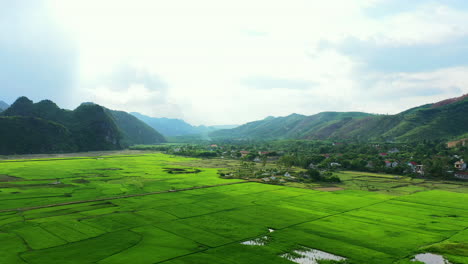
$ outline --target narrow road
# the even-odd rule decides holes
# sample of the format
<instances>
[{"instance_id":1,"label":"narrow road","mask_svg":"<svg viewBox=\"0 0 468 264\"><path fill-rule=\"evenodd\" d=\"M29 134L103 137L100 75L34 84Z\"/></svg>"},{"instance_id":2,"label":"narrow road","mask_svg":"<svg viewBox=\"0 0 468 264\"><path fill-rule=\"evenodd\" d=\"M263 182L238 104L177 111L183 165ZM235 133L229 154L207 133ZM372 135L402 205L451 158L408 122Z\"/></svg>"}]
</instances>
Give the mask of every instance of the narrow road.
<instances>
[{"instance_id":1,"label":"narrow road","mask_svg":"<svg viewBox=\"0 0 468 264\"><path fill-rule=\"evenodd\" d=\"M92 202L105 201L119 199L136 197L143 196L159 194L186 191L200 189L210 188L222 186L240 184L244 183L248 183L250 181L242 181L236 182L227 183L212 185L198 186L187 188L171 190L158 191L145 193L118 196L102 198L86 200L74 201L52 204L37 206L31 207L17 208L0 210L0 213L6 212L21 211L25 211L38 209L54 207Z\"/></svg>"}]
</instances>

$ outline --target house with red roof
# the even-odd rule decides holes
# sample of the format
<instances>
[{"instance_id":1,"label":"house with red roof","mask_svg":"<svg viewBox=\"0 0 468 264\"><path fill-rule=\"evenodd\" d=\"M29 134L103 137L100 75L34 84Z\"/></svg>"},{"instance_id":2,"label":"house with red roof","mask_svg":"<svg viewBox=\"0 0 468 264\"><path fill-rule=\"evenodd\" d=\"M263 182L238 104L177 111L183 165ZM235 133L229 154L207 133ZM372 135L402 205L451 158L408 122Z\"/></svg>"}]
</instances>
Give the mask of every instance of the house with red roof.
<instances>
[{"instance_id":1,"label":"house with red roof","mask_svg":"<svg viewBox=\"0 0 468 264\"><path fill-rule=\"evenodd\" d=\"M465 161L462 159L459 161L455 162L454 167L459 170L465 170L467 169L467 165Z\"/></svg>"}]
</instances>

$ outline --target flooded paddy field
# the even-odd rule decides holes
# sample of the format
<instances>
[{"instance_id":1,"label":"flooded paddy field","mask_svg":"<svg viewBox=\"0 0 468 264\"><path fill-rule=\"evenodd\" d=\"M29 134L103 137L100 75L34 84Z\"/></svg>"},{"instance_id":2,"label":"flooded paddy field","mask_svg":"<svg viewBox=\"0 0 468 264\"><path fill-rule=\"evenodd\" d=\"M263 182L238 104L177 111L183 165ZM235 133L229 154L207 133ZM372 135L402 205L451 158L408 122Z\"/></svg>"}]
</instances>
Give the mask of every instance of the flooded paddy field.
<instances>
[{"instance_id":1,"label":"flooded paddy field","mask_svg":"<svg viewBox=\"0 0 468 264\"><path fill-rule=\"evenodd\" d=\"M59 264L74 263L139 263L143 264L164 263L168 264L205 263L229 264L236 263L386 263L409 264L423 254L432 253L453 264L468 263L468 195L458 185L455 191L434 189L415 192L406 192L410 186L397 194L345 188L332 191L305 189L218 178L217 168L204 167L204 161L158 154L133 154L127 155L88 157L73 157L65 159L6 161L0 162L0 250L0 263ZM364 175L372 180L373 175Z\"/></svg>"}]
</instances>

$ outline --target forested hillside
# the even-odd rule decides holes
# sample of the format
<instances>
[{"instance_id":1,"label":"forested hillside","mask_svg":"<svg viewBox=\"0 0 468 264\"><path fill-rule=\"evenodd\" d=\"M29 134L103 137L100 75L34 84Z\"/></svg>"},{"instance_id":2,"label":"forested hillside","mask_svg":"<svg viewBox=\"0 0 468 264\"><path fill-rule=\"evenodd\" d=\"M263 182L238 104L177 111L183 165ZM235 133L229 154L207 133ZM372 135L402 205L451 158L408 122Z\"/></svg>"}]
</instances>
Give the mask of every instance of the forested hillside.
<instances>
[{"instance_id":1,"label":"forested hillside","mask_svg":"<svg viewBox=\"0 0 468 264\"><path fill-rule=\"evenodd\" d=\"M29 153L39 153L62 152L66 150L73 151L78 149L71 136L70 130L63 126L57 123L38 118L30 117L0 117L0 154Z\"/></svg>"},{"instance_id":2,"label":"forested hillside","mask_svg":"<svg viewBox=\"0 0 468 264\"><path fill-rule=\"evenodd\" d=\"M324 112L315 115L309 116L294 114L284 117L268 117L263 120L251 122L233 129L215 131L209 135L214 138L238 138L261 139L281 139L304 138L316 132L321 133L328 128L333 127L342 126L343 123L349 122L355 119L359 119L370 116L370 114L358 112Z\"/></svg>"},{"instance_id":3,"label":"forested hillside","mask_svg":"<svg viewBox=\"0 0 468 264\"><path fill-rule=\"evenodd\" d=\"M395 115L372 115L363 113L349 112L340 113L334 112L325 112L310 116L306 116L294 114L286 117L269 117L263 120L252 122L234 129L213 132L210 136L220 139L326 139L368 141L388 141L403 142L423 140L442 140L456 138L468 132L468 98L466 95L461 97L448 99L437 103L425 105L407 110Z\"/></svg>"},{"instance_id":4,"label":"forested hillside","mask_svg":"<svg viewBox=\"0 0 468 264\"><path fill-rule=\"evenodd\" d=\"M0 114L0 122L1 126L0 135L0 154L15 154L61 152L104 150L120 149L131 144L152 144L166 141L159 133L127 113L108 110L101 106L90 103L82 104L73 111L59 108L54 102L47 100L35 103L25 97L20 97L14 104ZM10 142L22 142L14 145Z\"/></svg>"},{"instance_id":5,"label":"forested hillside","mask_svg":"<svg viewBox=\"0 0 468 264\"><path fill-rule=\"evenodd\" d=\"M107 113L112 117L115 123L116 123L122 134L122 145L128 146L136 144L151 144L165 142L164 136L141 120L126 112L122 111L118 111L106 109Z\"/></svg>"}]
</instances>

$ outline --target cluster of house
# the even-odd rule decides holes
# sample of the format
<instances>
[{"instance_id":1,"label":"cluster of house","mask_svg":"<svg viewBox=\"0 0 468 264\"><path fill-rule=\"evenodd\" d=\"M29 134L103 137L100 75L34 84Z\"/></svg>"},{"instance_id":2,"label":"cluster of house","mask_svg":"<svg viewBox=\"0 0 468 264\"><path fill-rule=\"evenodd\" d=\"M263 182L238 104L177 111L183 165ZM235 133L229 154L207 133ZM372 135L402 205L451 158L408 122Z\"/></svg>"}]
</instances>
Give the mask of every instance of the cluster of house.
<instances>
[{"instance_id":1,"label":"cluster of house","mask_svg":"<svg viewBox=\"0 0 468 264\"><path fill-rule=\"evenodd\" d=\"M457 178L461 179L468 180L468 177L467 164L463 159L459 159L461 160L455 162L454 166L455 170L454 175ZM464 138L456 141L452 141L447 143L447 148L452 148L460 146L464 146L468 145L468 138Z\"/></svg>"},{"instance_id":2,"label":"cluster of house","mask_svg":"<svg viewBox=\"0 0 468 264\"><path fill-rule=\"evenodd\" d=\"M455 177L460 179L464 179L468 180L468 172L466 171L467 169L467 164L463 159L459 159L461 160L455 162L454 166L456 170L454 174Z\"/></svg>"},{"instance_id":3,"label":"cluster of house","mask_svg":"<svg viewBox=\"0 0 468 264\"><path fill-rule=\"evenodd\" d=\"M397 153L400 151L396 148L393 148L389 150L388 153L386 152L379 153L379 156L384 157L389 156L387 155Z\"/></svg>"},{"instance_id":4,"label":"cluster of house","mask_svg":"<svg viewBox=\"0 0 468 264\"><path fill-rule=\"evenodd\" d=\"M276 181L277 179L280 183L284 183L287 181L283 178L277 178L279 177L274 175L270 176L270 173L263 173L262 176L268 176L270 177L263 177L262 180L264 182ZM288 172L287 171L284 175L284 177L291 179L296 179Z\"/></svg>"},{"instance_id":5,"label":"cluster of house","mask_svg":"<svg viewBox=\"0 0 468 264\"><path fill-rule=\"evenodd\" d=\"M412 170L412 171L421 175L424 175L424 170L423 165L419 164L418 164L415 162L408 162L407 164Z\"/></svg>"},{"instance_id":6,"label":"cluster of house","mask_svg":"<svg viewBox=\"0 0 468 264\"><path fill-rule=\"evenodd\" d=\"M406 164L412 172L418 173L419 174L424 175L424 170L423 165L417 163L413 161L409 162L406 163ZM397 161L391 160L385 160L385 167L390 168L394 168L400 165L401 164ZM368 167L372 168L373 166L373 164L369 162L366 167Z\"/></svg>"},{"instance_id":7,"label":"cluster of house","mask_svg":"<svg viewBox=\"0 0 468 264\"><path fill-rule=\"evenodd\" d=\"M267 151L258 151L258 153L256 153L260 156L264 156L268 155L273 152ZM251 153L250 151L240 151L241 157L244 157ZM257 157L254 161L258 162L262 160L261 159Z\"/></svg>"},{"instance_id":8,"label":"cluster of house","mask_svg":"<svg viewBox=\"0 0 468 264\"><path fill-rule=\"evenodd\" d=\"M456 161L454 165L455 169L460 170L462 171L467 169L467 164L462 158L460 161Z\"/></svg>"},{"instance_id":9,"label":"cluster of house","mask_svg":"<svg viewBox=\"0 0 468 264\"><path fill-rule=\"evenodd\" d=\"M396 161L385 160L385 166L388 168L393 168L398 166L400 164Z\"/></svg>"}]
</instances>

